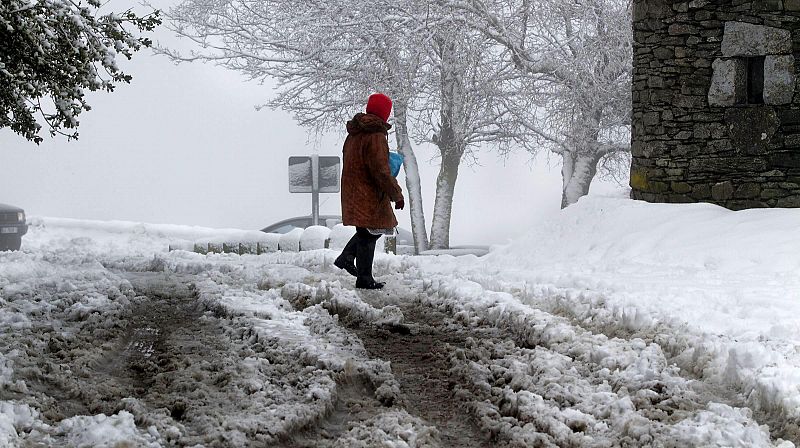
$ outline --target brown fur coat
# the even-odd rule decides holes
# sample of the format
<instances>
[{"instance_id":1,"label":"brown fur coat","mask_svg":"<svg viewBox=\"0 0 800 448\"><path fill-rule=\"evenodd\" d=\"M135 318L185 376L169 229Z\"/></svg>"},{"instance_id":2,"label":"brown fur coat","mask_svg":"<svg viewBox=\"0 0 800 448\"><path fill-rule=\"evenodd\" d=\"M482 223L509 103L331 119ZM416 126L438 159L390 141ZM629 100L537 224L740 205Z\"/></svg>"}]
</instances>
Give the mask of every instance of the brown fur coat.
<instances>
[{"instance_id":1,"label":"brown fur coat","mask_svg":"<svg viewBox=\"0 0 800 448\"><path fill-rule=\"evenodd\" d=\"M398 225L390 202L394 202L403 199L402 190L397 181L389 171L387 131L391 126L375 115L359 113L351 120L347 122L348 135L344 143L343 152L343 166L341 198L343 225L371 228L392 228Z\"/></svg>"}]
</instances>

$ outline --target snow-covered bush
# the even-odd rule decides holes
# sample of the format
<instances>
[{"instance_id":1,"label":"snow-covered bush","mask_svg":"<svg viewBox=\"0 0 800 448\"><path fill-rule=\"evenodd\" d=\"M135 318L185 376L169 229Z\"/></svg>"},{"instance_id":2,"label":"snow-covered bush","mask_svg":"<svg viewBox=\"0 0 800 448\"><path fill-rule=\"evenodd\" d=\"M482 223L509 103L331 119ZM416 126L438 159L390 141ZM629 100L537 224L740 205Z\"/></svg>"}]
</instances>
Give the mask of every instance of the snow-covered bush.
<instances>
[{"instance_id":1,"label":"snow-covered bush","mask_svg":"<svg viewBox=\"0 0 800 448\"><path fill-rule=\"evenodd\" d=\"M121 54L130 60L133 52L152 43L149 39L135 35L125 27L130 26L141 31L149 31L159 24L158 12L141 17L129 10L120 14L97 15L102 2L98 0L79 2L68 0L3 0L0 4L0 74L0 128L9 127L13 131L38 144L42 139L40 133L42 126L37 117L49 127L51 135L58 133L77 139L77 131L67 133L61 129L76 129L79 123L77 117L82 111L91 109L85 99L85 91L105 90L111 92L119 82L130 82L131 76L122 72L115 59Z\"/></svg>"}]
</instances>

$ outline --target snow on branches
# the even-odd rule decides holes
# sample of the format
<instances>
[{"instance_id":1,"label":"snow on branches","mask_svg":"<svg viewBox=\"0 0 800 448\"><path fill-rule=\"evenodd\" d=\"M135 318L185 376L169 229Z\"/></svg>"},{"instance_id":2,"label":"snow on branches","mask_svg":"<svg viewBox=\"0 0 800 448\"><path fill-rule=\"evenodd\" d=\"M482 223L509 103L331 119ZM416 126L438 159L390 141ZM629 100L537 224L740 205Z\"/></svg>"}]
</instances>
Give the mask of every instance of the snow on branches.
<instances>
[{"instance_id":1,"label":"snow on branches","mask_svg":"<svg viewBox=\"0 0 800 448\"><path fill-rule=\"evenodd\" d=\"M121 71L116 62L118 55L131 59L133 53L142 47L152 45L150 40L133 34L125 26L130 26L141 31L150 31L160 23L157 12L141 17L129 10L119 14L111 13L99 15L100 2L96 0L4 0L0 5L0 121L0 128L5 127L38 144L43 140L40 134L44 124L52 135L60 134L77 139L78 115L91 107L85 100L85 91L112 91L117 83L130 82L131 76Z\"/></svg>"},{"instance_id":2,"label":"snow on branches","mask_svg":"<svg viewBox=\"0 0 800 448\"><path fill-rule=\"evenodd\" d=\"M478 30L502 48L504 59L514 64L520 76L519 86L526 94L509 98L508 111L521 114L520 120L538 139L563 159L563 184L562 207L572 204L587 193L598 166L608 175L614 175L628 166L631 100L632 58L631 0L582 0L578 1L548 0L439 0L442 4L455 10L473 28Z\"/></svg>"}]
</instances>

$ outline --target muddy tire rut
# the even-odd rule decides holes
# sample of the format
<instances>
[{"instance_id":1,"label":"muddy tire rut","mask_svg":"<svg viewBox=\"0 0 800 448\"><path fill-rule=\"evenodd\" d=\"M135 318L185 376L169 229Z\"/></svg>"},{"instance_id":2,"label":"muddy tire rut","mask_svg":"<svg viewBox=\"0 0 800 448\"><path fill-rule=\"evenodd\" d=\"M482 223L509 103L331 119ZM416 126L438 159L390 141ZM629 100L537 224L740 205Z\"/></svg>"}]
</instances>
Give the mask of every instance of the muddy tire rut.
<instances>
[{"instance_id":1,"label":"muddy tire rut","mask_svg":"<svg viewBox=\"0 0 800 448\"><path fill-rule=\"evenodd\" d=\"M451 372L451 354L454 349L464 347L467 338L479 336L474 331L469 334L459 325L449 324L447 316L429 308L411 303L401 307L405 320L405 328L390 329L370 327L353 327L354 332L359 335L370 357L391 361L392 371L400 385L402 394L400 405L413 415L417 416L439 429L442 447L489 448L495 446L477 425L464 402L457 397L455 385Z\"/></svg>"},{"instance_id":2,"label":"muddy tire rut","mask_svg":"<svg viewBox=\"0 0 800 448\"><path fill-rule=\"evenodd\" d=\"M329 374L290 356L277 341L261 340L254 343L250 334L250 322L247 318L223 315L207 308L197 296L190 278L167 273L122 273L137 291L128 308L112 318L117 320L104 329L101 338L89 331L72 331L72 337L51 336L44 352L30 358L31 364L17 369L18 375L29 386L26 394L4 391L0 399L23 400L40 411L45 423L56 426L66 418L101 414L112 415L124 410L134 415L136 426L145 431L155 428L165 446L233 447L238 446L271 447L295 427L280 424L283 417L274 413L275 400L303 403L308 394L306 387ZM67 445L57 434L44 434L27 438L26 447ZM308 412L314 418L313 405Z\"/></svg>"}]
</instances>

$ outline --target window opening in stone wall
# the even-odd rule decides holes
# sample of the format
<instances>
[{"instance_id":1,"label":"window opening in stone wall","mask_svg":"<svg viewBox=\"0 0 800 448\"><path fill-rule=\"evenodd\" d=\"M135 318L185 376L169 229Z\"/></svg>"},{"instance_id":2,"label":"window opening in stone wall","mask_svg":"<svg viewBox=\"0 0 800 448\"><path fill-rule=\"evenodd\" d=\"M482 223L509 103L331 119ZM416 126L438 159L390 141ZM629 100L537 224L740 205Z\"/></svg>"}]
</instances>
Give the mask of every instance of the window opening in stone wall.
<instances>
[{"instance_id":1,"label":"window opening in stone wall","mask_svg":"<svg viewBox=\"0 0 800 448\"><path fill-rule=\"evenodd\" d=\"M759 57L752 57L746 58L746 104L764 104L764 67L765 59L764 55Z\"/></svg>"}]
</instances>

